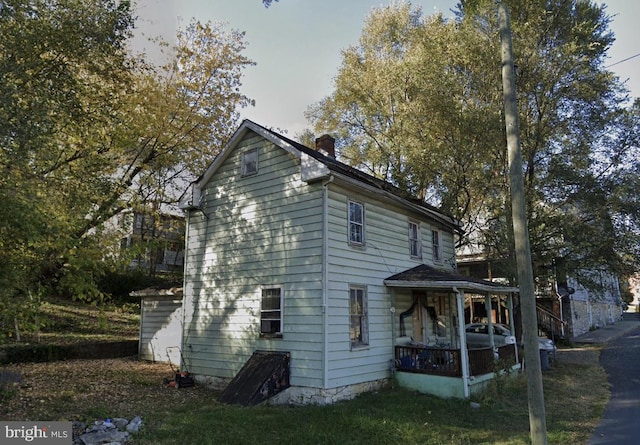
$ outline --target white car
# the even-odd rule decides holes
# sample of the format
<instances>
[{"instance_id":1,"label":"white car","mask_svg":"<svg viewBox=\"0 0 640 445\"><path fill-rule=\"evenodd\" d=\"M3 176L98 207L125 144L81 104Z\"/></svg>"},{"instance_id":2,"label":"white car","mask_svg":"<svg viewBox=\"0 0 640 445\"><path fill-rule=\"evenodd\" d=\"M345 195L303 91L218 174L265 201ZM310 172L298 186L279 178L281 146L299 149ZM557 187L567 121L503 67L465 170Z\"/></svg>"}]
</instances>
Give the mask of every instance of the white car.
<instances>
[{"instance_id":1,"label":"white car","mask_svg":"<svg viewBox=\"0 0 640 445\"><path fill-rule=\"evenodd\" d=\"M483 348L490 347L487 323L472 323L465 326L466 337L467 343L467 347L471 349L476 348ZM496 346L501 346L507 344L512 344L516 342L515 337L512 336L509 326L498 323L493 323L494 337L494 342ZM539 349L554 353L556 349L554 342L550 339L543 337L538 338Z\"/></svg>"},{"instance_id":2,"label":"white car","mask_svg":"<svg viewBox=\"0 0 640 445\"><path fill-rule=\"evenodd\" d=\"M476 348L483 348L490 347L490 342L488 324L484 323L473 323L465 326L467 347L471 349ZM507 344L512 344L516 343L515 337L512 335L508 326L496 323L492 325L493 329L494 343L497 346L501 346Z\"/></svg>"}]
</instances>

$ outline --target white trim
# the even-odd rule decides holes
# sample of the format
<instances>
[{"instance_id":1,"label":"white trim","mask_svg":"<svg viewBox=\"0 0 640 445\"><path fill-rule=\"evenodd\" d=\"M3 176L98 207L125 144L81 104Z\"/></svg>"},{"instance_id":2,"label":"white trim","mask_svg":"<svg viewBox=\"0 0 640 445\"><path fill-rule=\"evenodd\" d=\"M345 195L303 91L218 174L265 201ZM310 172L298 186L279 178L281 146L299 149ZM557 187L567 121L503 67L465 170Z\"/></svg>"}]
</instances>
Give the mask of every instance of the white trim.
<instances>
[{"instance_id":1,"label":"white trim","mask_svg":"<svg viewBox=\"0 0 640 445\"><path fill-rule=\"evenodd\" d=\"M260 286L260 308L259 331L259 335L264 337L271 338L279 338L283 336L284 330L284 294L282 285L269 285L265 286ZM266 290L273 290L276 289L279 291L279 296L280 330L274 333L270 332L262 332L262 323L263 319L262 316L264 311L263 308L264 296L263 292ZM275 312L275 310L267 310L271 312Z\"/></svg>"},{"instance_id":2,"label":"white trim","mask_svg":"<svg viewBox=\"0 0 640 445\"><path fill-rule=\"evenodd\" d=\"M409 253L410 257L414 259L422 259L423 255L422 248L421 229L421 225L419 221L410 218L408 221L408 233ZM412 239L412 225L416 227L416 237ZM416 243L416 249L417 251L415 255L413 254L412 249L414 242Z\"/></svg>"},{"instance_id":3,"label":"white trim","mask_svg":"<svg viewBox=\"0 0 640 445\"><path fill-rule=\"evenodd\" d=\"M323 326L323 356L322 365L323 387L328 389L329 381L329 338L328 293L329 280L328 275L328 267L329 263L328 254L328 242L329 230L328 226L329 216L329 185L333 179L331 175L323 184L323 193L322 198L323 212L322 229L323 233L322 254L322 304Z\"/></svg>"},{"instance_id":4,"label":"white trim","mask_svg":"<svg viewBox=\"0 0 640 445\"><path fill-rule=\"evenodd\" d=\"M351 350L360 350L369 348L370 343L369 338L369 325L368 302L368 290L366 285L362 284L356 284L350 283L348 291L349 291L349 338ZM362 291L362 314L360 315L361 319L361 333L362 341L359 343L354 343L351 334L351 317L354 316L351 309L352 297L351 293L353 289Z\"/></svg>"},{"instance_id":5,"label":"white trim","mask_svg":"<svg viewBox=\"0 0 640 445\"><path fill-rule=\"evenodd\" d=\"M246 177L253 176L258 174L259 168L259 152L258 147L254 147L244 151L241 155L241 177ZM247 160L250 155L255 155L255 169L250 171L247 170L247 166L251 164Z\"/></svg>"},{"instance_id":6,"label":"white trim","mask_svg":"<svg viewBox=\"0 0 640 445\"><path fill-rule=\"evenodd\" d=\"M442 231L435 229L431 229L430 233L431 237L432 259L434 263L443 263L442 235ZM437 245L434 241L434 236L437 240Z\"/></svg>"},{"instance_id":7,"label":"white trim","mask_svg":"<svg viewBox=\"0 0 640 445\"><path fill-rule=\"evenodd\" d=\"M347 204L347 241L350 246L361 247L365 246L366 242L366 231L365 206L364 202L359 201L351 199L348 199ZM360 206L361 210L361 223L353 222L353 224L361 226L361 241L356 241L352 240L351 235L351 226L352 222L351 217L351 203Z\"/></svg>"}]
</instances>

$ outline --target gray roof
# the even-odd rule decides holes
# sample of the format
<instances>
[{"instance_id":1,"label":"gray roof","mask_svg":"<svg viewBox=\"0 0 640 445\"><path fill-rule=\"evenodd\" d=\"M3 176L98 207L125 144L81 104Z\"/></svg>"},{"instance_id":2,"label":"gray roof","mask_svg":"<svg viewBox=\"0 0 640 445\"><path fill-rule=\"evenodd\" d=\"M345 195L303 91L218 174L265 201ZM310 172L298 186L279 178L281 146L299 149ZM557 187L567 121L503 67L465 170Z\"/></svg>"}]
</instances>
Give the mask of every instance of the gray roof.
<instances>
[{"instance_id":1,"label":"gray roof","mask_svg":"<svg viewBox=\"0 0 640 445\"><path fill-rule=\"evenodd\" d=\"M275 137L287 143L301 152L315 159L323 164L331 171L352 179L359 183L387 193L396 197L411 205L419 208L430 213L432 217L444 224L453 227L456 231L461 232L461 228L459 222L452 216L416 197L388 182L375 177L339 161L332 157L323 154L316 150L286 137L251 121L244 120L261 128Z\"/></svg>"},{"instance_id":2,"label":"gray roof","mask_svg":"<svg viewBox=\"0 0 640 445\"><path fill-rule=\"evenodd\" d=\"M440 270L424 264L415 267L391 276L384 280L384 284L389 287L417 288L430 289L456 289L482 293L505 294L520 291L517 287L507 286L503 284L480 279L447 271Z\"/></svg>"},{"instance_id":3,"label":"gray roof","mask_svg":"<svg viewBox=\"0 0 640 445\"><path fill-rule=\"evenodd\" d=\"M390 199L402 206L427 215L432 219L457 232L461 232L460 222L447 213L416 198L390 183L363 172L317 151L247 119L246 118L227 143L221 152L202 175L190 185L180 198L180 208L185 209L198 208L201 197L201 190L230 154L240 140L251 130L293 154L298 156L302 154L316 161L337 177L347 178L350 183Z\"/></svg>"}]
</instances>

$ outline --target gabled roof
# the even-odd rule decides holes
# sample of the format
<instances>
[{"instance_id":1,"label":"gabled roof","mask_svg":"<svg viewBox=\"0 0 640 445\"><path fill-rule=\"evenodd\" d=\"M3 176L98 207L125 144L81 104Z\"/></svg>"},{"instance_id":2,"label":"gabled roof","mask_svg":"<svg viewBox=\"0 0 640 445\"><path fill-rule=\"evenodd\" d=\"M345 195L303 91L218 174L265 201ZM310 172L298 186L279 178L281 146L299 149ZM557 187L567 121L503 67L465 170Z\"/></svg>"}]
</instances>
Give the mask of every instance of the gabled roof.
<instances>
[{"instance_id":1,"label":"gabled roof","mask_svg":"<svg viewBox=\"0 0 640 445\"><path fill-rule=\"evenodd\" d=\"M299 143L249 120L244 120L240 126L232 136L221 152L207 169L191 186L196 189L190 197L187 190L180 199L181 207L186 208L193 204L194 199L199 199L200 192L219 168L225 161L248 132L254 132L300 159L315 163L316 167L314 179L318 180L332 176L336 177L354 187L361 188L390 199L403 206L417 212L425 214L444 225L460 232L461 230L459 221L435 207L428 204L421 200L412 197L404 191L385 181L381 180ZM188 201L188 205L181 204Z\"/></svg>"},{"instance_id":2,"label":"gabled roof","mask_svg":"<svg viewBox=\"0 0 640 445\"><path fill-rule=\"evenodd\" d=\"M506 286L502 284L455 273L440 270L424 264L420 265L394 275L384 280L384 284L389 287L417 288L432 289L449 289L456 288L463 290L494 294L506 294L520 291L517 287Z\"/></svg>"}]
</instances>

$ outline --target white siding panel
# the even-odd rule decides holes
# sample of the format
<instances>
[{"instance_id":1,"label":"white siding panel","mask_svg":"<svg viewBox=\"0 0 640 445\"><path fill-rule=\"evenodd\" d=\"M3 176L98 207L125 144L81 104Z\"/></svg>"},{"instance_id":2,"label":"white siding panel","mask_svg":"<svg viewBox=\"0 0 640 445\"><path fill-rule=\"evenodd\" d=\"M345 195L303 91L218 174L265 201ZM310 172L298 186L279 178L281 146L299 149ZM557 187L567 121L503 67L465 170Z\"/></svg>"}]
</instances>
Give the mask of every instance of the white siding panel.
<instances>
[{"instance_id":1,"label":"white siding panel","mask_svg":"<svg viewBox=\"0 0 640 445\"><path fill-rule=\"evenodd\" d=\"M139 349L139 359L160 362L169 362L180 366L180 354L178 349L181 345L182 321L182 298L157 296L159 297L146 297L141 300L141 315Z\"/></svg>"}]
</instances>

